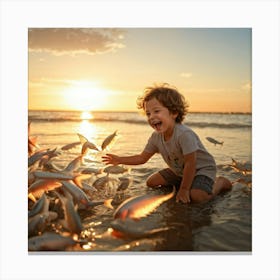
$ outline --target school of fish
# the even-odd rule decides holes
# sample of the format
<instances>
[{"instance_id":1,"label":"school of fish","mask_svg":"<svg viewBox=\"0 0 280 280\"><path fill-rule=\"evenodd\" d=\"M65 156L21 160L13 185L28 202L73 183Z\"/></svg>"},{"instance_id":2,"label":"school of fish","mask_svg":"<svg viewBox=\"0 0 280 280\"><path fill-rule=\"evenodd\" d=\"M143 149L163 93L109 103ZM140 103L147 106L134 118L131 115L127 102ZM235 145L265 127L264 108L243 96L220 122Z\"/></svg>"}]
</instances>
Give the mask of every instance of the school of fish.
<instances>
[{"instance_id":1,"label":"school of fish","mask_svg":"<svg viewBox=\"0 0 280 280\"><path fill-rule=\"evenodd\" d=\"M84 225L79 211L90 210L96 207L104 207L112 212L112 237L130 235L136 236L136 227L131 228L131 219L136 221L145 217L155 210L164 202L172 198L175 193L175 188L169 194L154 194L132 197L120 200L121 196L133 183L133 178L129 176L131 169L120 165L115 166L109 165L102 169L93 167L87 163L87 155L90 149L98 153L107 149L115 142L117 131L105 138L101 146L99 147L81 134L77 134L79 141L67 144L62 147L53 149L41 149L38 143L38 137L30 136L30 122L28 128L28 251L53 251L82 250L88 241L82 232L87 230ZM81 146L80 153L64 167L59 167L54 164L53 160L69 150ZM138 229L137 236L153 234L162 230L157 228L147 231Z\"/></svg>"}]
</instances>

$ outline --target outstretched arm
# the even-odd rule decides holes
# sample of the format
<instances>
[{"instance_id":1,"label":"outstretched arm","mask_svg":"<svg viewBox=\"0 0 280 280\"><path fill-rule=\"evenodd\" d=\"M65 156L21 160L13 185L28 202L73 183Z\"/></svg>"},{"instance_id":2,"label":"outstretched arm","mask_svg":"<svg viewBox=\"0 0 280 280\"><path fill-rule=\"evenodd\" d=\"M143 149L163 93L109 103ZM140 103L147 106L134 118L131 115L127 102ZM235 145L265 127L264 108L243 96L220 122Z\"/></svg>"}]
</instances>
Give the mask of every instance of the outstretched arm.
<instances>
[{"instance_id":1,"label":"outstretched arm","mask_svg":"<svg viewBox=\"0 0 280 280\"><path fill-rule=\"evenodd\" d=\"M144 151L140 154L131 156L120 156L113 154L107 154L104 156L102 156L102 161L106 164L111 164L116 165L120 164L133 165L137 165L146 163L153 155L153 153L148 153Z\"/></svg>"}]
</instances>

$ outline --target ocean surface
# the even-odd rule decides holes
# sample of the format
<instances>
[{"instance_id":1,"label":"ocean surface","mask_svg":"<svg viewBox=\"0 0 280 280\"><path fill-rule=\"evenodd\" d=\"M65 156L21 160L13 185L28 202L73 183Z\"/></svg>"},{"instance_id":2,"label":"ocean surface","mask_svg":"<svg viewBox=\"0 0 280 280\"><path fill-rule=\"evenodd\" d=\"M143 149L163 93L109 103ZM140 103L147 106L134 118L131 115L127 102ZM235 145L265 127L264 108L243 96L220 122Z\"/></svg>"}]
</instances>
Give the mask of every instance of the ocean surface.
<instances>
[{"instance_id":1,"label":"ocean surface","mask_svg":"<svg viewBox=\"0 0 280 280\"><path fill-rule=\"evenodd\" d=\"M189 113L184 122L192 128L199 136L207 150L214 156L218 169L218 176L223 176L234 182L232 190L219 195L209 202L202 204L189 204L175 203L175 197L163 203L148 216L139 220L134 226L139 235L120 238L111 235L111 226L114 210L101 205L89 210L82 210L78 211L85 229L79 238L86 240L85 245L66 250L101 251L183 251L214 252L252 252L252 195L251 172L243 172L232 167L233 159L242 164L251 165L252 157L252 114L194 113ZM153 130L147 123L145 116L135 112L78 112L56 111L29 111L28 118L30 125L30 136L36 136L40 148L60 149L64 145L79 141L78 133L84 136L99 147L107 136L117 130L116 140L108 151L99 152L91 150L84 162L84 167L101 169L105 167L101 160L101 156L108 152L123 155L131 155L141 152ZM128 178L133 181L128 188L120 193L116 193L113 200L115 209L123 201L128 198L149 193L163 194L172 191L164 188L150 189L144 184L148 176L166 166L160 155L155 155L145 165L131 166L131 170L122 174L109 174L115 178ZM81 144L72 149L63 151L51 160L56 166L63 169L81 153ZM92 175L88 181L89 185L105 174ZM224 143L215 145L205 138L211 137ZM106 198L106 194L96 192L91 198ZM153 232L141 236L141 232Z\"/></svg>"}]
</instances>

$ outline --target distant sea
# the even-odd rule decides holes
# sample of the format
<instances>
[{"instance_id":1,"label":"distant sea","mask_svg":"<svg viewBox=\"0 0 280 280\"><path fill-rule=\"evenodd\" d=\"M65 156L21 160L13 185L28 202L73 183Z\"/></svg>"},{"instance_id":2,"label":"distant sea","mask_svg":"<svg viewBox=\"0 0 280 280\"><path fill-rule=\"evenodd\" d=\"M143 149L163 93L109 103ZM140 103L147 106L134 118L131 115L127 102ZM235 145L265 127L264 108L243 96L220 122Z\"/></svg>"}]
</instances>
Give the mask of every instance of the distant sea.
<instances>
[{"instance_id":1,"label":"distant sea","mask_svg":"<svg viewBox=\"0 0 280 280\"><path fill-rule=\"evenodd\" d=\"M117 241L111 240L96 243L90 250L105 251L121 250L136 251L156 251L251 251L252 245L252 219L251 196L253 188L240 183L235 183L233 189L229 192L219 196L205 205L184 205L176 203L172 200L167 201L148 217L155 226L161 227L166 225L176 229L149 239L140 240L137 246L130 240ZM98 146L110 134L117 130L117 140L108 152L123 155L130 155L141 152L153 130L147 123L145 116L135 112L97 112L57 111L29 111L28 120L31 124L30 136L37 136L40 148L59 148L67 144L79 141L77 133L82 134ZM242 175L228 166L234 159L241 162L252 163L252 115L237 113L189 113L183 122L189 126L198 134L204 145L215 158L218 168L218 175L225 176L231 181L235 181ZM145 181L149 175L162 168L167 167L159 155L155 155L150 161L143 165L133 166L128 176L133 177L133 184L126 192L126 197L153 192L145 186ZM112 220L112 213L102 208L100 212L84 214L84 224L96 223L94 229L98 234L106 232ZM62 154L54 159L56 165L63 168L80 153L82 147L78 146L73 149ZM105 152L93 152L94 162L89 164L96 167L105 167L100 158ZM209 142L205 137L211 137L224 142L224 145L215 145Z\"/></svg>"}]
</instances>

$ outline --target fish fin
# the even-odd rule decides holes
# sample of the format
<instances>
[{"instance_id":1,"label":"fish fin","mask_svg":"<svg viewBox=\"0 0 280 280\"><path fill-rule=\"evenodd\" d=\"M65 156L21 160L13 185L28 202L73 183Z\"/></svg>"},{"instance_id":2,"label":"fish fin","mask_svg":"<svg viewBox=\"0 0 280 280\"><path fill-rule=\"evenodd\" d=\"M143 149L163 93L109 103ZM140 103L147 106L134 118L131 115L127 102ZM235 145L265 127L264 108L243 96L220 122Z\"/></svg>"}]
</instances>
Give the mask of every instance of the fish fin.
<instances>
[{"instance_id":1,"label":"fish fin","mask_svg":"<svg viewBox=\"0 0 280 280\"><path fill-rule=\"evenodd\" d=\"M77 134L80 140L81 144L83 144L89 141L88 140L88 139L84 136L78 133Z\"/></svg>"},{"instance_id":2,"label":"fish fin","mask_svg":"<svg viewBox=\"0 0 280 280\"><path fill-rule=\"evenodd\" d=\"M104 201L104 206L105 206L111 209L115 209L114 208L111 203L112 203L113 199L108 199Z\"/></svg>"},{"instance_id":3,"label":"fish fin","mask_svg":"<svg viewBox=\"0 0 280 280\"><path fill-rule=\"evenodd\" d=\"M37 201L33 194L31 193L29 193L28 196L28 198L34 202L36 202Z\"/></svg>"},{"instance_id":4,"label":"fish fin","mask_svg":"<svg viewBox=\"0 0 280 280\"><path fill-rule=\"evenodd\" d=\"M81 181L84 180L91 178L91 174L77 174L73 180L76 185L82 189L83 189L83 186Z\"/></svg>"}]
</instances>

